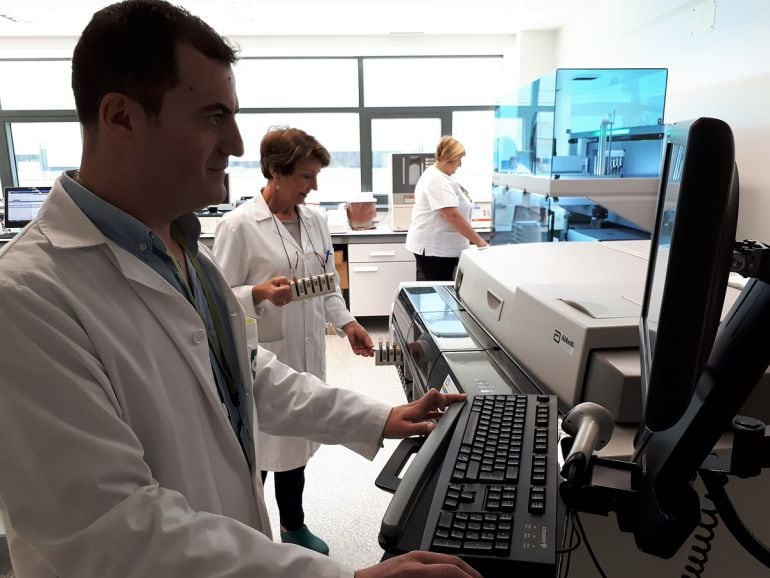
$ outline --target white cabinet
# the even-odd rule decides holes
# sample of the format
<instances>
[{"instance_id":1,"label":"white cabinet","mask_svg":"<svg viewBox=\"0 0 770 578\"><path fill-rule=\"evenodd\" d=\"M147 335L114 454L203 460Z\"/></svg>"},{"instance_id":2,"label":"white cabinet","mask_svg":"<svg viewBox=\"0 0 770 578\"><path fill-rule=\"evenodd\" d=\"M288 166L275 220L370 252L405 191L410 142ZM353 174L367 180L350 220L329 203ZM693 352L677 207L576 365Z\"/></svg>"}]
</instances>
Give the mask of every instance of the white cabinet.
<instances>
[{"instance_id":1,"label":"white cabinet","mask_svg":"<svg viewBox=\"0 0 770 578\"><path fill-rule=\"evenodd\" d=\"M416 268L414 256L402 243L381 243L379 244L348 244L349 295L350 311L355 316L386 316L390 314L399 284L406 281L416 281Z\"/></svg>"}]
</instances>

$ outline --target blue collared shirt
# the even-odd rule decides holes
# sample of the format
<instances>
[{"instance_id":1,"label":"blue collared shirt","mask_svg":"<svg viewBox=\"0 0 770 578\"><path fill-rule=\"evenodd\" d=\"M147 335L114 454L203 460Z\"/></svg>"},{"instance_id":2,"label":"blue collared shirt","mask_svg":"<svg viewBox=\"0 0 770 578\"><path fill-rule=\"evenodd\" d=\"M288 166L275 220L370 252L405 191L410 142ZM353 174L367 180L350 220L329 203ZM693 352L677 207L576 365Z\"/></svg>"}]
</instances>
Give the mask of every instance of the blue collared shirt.
<instances>
[{"instance_id":1,"label":"blue collared shirt","mask_svg":"<svg viewBox=\"0 0 770 578\"><path fill-rule=\"evenodd\" d=\"M210 344L209 351L213 373L220 397L227 410L231 425L236 433L246 456L252 437L246 406L237 406L238 398L232 399L228 390L225 374L226 369L221 367L211 343L219 342L210 305L189 255L185 254L185 264L189 285L181 276L162 239L145 225L133 217L91 192L74 180L74 173L65 173L61 180L64 189L81 210L107 238L146 263L185 297L195 308L205 325ZM229 325L222 328L224 360L235 383L236 388L239 392L242 387L233 337ZM175 224L193 255L197 257L200 223L192 213L179 218ZM220 312L227 311L225 299L213 284L209 283L213 294L214 306ZM229 323L229 316L220 314L219 318L223 324Z\"/></svg>"}]
</instances>

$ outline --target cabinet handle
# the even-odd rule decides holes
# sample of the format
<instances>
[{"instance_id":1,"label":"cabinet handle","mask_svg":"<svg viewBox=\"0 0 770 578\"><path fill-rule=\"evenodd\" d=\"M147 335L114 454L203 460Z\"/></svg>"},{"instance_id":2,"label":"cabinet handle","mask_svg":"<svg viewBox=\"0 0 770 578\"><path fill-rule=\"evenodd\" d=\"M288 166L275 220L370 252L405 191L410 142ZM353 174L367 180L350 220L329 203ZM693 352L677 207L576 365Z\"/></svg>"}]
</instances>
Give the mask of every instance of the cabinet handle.
<instances>
[{"instance_id":1,"label":"cabinet handle","mask_svg":"<svg viewBox=\"0 0 770 578\"><path fill-rule=\"evenodd\" d=\"M497 320L499 321L501 317L502 308L504 304L504 300L497 295L491 290L487 288L487 304L493 315L495 315Z\"/></svg>"},{"instance_id":2,"label":"cabinet handle","mask_svg":"<svg viewBox=\"0 0 770 578\"><path fill-rule=\"evenodd\" d=\"M378 272L379 268L375 266L370 266L368 267L353 267L353 271L356 272Z\"/></svg>"},{"instance_id":3,"label":"cabinet handle","mask_svg":"<svg viewBox=\"0 0 770 578\"><path fill-rule=\"evenodd\" d=\"M394 252L396 251L370 251L369 254L372 257L394 257L396 253Z\"/></svg>"}]
</instances>

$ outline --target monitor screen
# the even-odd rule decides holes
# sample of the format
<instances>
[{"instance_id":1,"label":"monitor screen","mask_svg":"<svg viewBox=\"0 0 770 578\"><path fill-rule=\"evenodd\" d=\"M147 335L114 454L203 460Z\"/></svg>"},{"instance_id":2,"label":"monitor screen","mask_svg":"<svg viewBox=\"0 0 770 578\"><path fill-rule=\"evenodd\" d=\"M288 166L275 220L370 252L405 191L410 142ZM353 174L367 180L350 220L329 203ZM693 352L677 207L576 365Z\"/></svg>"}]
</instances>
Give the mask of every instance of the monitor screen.
<instances>
[{"instance_id":1,"label":"monitor screen","mask_svg":"<svg viewBox=\"0 0 770 578\"><path fill-rule=\"evenodd\" d=\"M26 226L29 222L35 218L40 208L47 197L51 187L6 187L4 190L4 224L6 228L20 228Z\"/></svg>"},{"instance_id":2,"label":"monitor screen","mask_svg":"<svg viewBox=\"0 0 770 578\"><path fill-rule=\"evenodd\" d=\"M640 327L642 366L642 400L645 406L644 425L652 431L664 430L674 425L682 416L689 403L714 341L725 296L737 220L737 177L735 172L732 133L726 124L715 119L702 118L695 121L671 124L667 131L661 176L656 223L654 227Z\"/></svg>"}]
</instances>

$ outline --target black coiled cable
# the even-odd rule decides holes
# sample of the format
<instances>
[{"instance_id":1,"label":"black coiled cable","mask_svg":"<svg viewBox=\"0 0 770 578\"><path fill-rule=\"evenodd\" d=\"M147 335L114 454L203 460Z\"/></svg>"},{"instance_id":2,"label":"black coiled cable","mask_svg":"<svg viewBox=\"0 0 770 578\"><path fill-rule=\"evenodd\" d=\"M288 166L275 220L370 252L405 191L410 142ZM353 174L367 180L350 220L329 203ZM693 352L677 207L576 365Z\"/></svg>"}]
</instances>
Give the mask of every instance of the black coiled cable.
<instances>
[{"instance_id":1,"label":"black coiled cable","mask_svg":"<svg viewBox=\"0 0 770 578\"><path fill-rule=\"evenodd\" d=\"M701 509L701 519L692 538L698 543L691 544L691 549L692 553L688 556L688 563L685 564L684 572L681 578L699 578L704 573L706 564L709 558L708 554L711 550L711 544L715 536L715 530L719 523L717 508L707 508L705 507ZM713 504L713 499L707 492L704 497Z\"/></svg>"}]
</instances>

